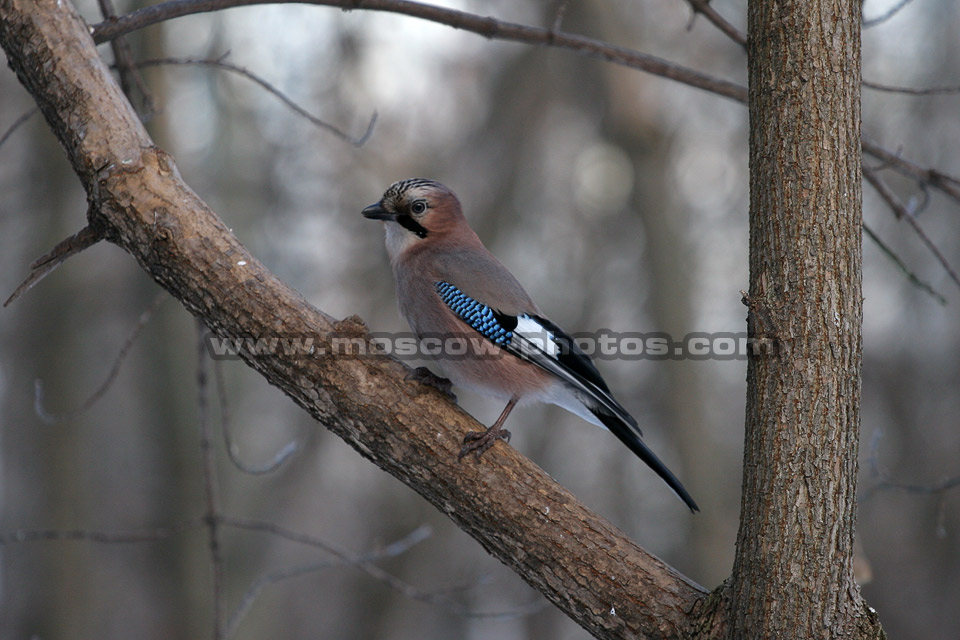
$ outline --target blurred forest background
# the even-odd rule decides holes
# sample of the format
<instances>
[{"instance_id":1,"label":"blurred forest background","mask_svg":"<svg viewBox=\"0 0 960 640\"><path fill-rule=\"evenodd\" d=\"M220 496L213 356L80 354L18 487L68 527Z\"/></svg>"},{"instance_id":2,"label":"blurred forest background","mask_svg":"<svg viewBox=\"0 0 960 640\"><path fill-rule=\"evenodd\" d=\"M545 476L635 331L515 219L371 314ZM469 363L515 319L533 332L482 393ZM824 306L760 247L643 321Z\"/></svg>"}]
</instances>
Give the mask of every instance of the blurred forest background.
<instances>
[{"instance_id":1,"label":"blurred forest background","mask_svg":"<svg viewBox=\"0 0 960 640\"><path fill-rule=\"evenodd\" d=\"M747 114L745 106L673 82L558 50L506 43L397 15L293 5L252 7L179 19L132 35L136 58L224 58L262 77L316 116L357 136L378 113L370 140L358 148L305 120L247 78L206 66L150 66L144 75L158 110L147 125L157 144L173 154L184 177L265 265L334 317L360 314L374 331L407 330L398 316L380 227L359 215L394 179L433 177L458 192L472 226L554 320L569 331L740 332L746 328L739 290L747 287ZM0 590L0 638L201 638L211 636L211 566L206 531L198 525L158 540L124 544L58 540L15 542L9 533L20 530L147 531L200 520L205 511L198 430L197 333L194 321L122 251L104 242L72 259L0 315ZM215 440L223 514L253 518L314 536L359 558L428 525L433 535L376 565L397 580L378 579L317 549L264 532L225 527L222 538L228 615L260 584L232 638L573 639L587 635L409 489L364 460L240 362L222 362L234 452L248 467L264 466L292 442L298 450L274 473L250 476L229 461L221 435ZM863 424L858 532L863 590L892 638L957 638L960 612L960 492L921 489L960 474L960 291L911 229L865 186L865 220L912 270L948 299L945 305L911 283L875 242L865 238ZM695 517L617 440L555 407L518 409L509 420L515 446L645 548L710 589L730 574L739 511L745 360L605 361L599 365L613 390L703 508ZM441 3L510 21L550 26L564 3L563 29L644 51L745 84L745 52L679 0L474 1ZM54 137L36 115L0 146L0 291L5 299L28 273L28 264L85 224L85 198ZM864 79L911 88L960 84L960 4L947 0L916 0L864 33ZM864 135L924 165L960 175L960 94L914 96L863 89ZM903 200L924 203L919 221L954 267L960 267L960 205L884 172ZM7 68L0 72L0 131L33 105ZM117 376L90 409L74 413L107 379L123 347L159 292L162 301L123 358ZM503 407L463 392L459 402L487 424ZM711 6L744 30L745 0L715 0ZM865 16L880 16L900 1L867 0ZM91 24L101 20L96 1L82 0L77 6ZM211 381L207 403L217 435L221 413ZM919 484L917 492L883 485Z\"/></svg>"}]
</instances>

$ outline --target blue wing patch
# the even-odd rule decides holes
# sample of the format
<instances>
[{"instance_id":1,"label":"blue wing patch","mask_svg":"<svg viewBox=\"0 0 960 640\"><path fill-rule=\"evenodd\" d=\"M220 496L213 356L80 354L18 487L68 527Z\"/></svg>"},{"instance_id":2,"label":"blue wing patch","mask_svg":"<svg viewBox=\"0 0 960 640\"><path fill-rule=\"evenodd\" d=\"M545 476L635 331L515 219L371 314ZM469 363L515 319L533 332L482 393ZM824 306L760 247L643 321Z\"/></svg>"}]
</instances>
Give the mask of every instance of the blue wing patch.
<instances>
[{"instance_id":1,"label":"blue wing patch","mask_svg":"<svg viewBox=\"0 0 960 640\"><path fill-rule=\"evenodd\" d=\"M442 301L461 319L488 339L498 345L510 345L516 323L516 318L499 313L466 295L455 286L444 281L435 283L435 287Z\"/></svg>"}]
</instances>

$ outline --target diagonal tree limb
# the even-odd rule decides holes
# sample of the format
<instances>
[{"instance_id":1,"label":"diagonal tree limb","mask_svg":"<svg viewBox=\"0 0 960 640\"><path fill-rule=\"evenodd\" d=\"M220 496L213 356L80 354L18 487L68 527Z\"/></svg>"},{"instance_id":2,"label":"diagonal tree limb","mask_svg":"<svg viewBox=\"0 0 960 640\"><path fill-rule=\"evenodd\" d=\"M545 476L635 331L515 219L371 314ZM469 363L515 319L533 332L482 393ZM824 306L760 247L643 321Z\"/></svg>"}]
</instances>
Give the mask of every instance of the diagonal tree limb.
<instances>
[{"instance_id":1,"label":"diagonal tree limb","mask_svg":"<svg viewBox=\"0 0 960 640\"><path fill-rule=\"evenodd\" d=\"M893 249L883 242L881 238L872 230L870 226L865 223L863 225L863 231L890 260L892 260L911 284L921 290L927 293L932 297L940 304L945 306L948 303L946 297L941 294L928 283L920 279L906 264L897 254Z\"/></svg>"},{"instance_id":2,"label":"diagonal tree limb","mask_svg":"<svg viewBox=\"0 0 960 640\"><path fill-rule=\"evenodd\" d=\"M934 169L926 168L869 140L862 138L863 151L881 161L890 168L905 176L910 177L922 184L928 185L940 191L958 203L960 203L960 179L954 177ZM865 175L870 169L864 165Z\"/></svg>"},{"instance_id":3,"label":"diagonal tree limb","mask_svg":"<svg viewBox=\"0 0 960 640\"><path fill-rule=\"evenodd\" d=\"M597 516L531 462L506 445L493 448L480 463L455 461L462 434L481 425L437 392L405 379L406 366L386 356L337 355L331 346L334 336L369 342L369 333L357 317L338 322L316 309L262 266L236 239L211 209L183 182L171 157L155 146L98 55L88 28L68 0L0 0L0 42L14 71L37 102L89 195L96 192L100 206L89 208L90 224L105 230L107 238L131 254L148 273L220 337L295 335L316 338L313 353L291 356L242 354L247 363L360 453L417 491L590 633L603 638L680 638L706 596L704 589L634 544L607 521Z\"/></svg>"},{"instance_id":4,"label":"diagonal tree limb","mask_svg":"<svg viewBox=\"0 0 960 640\"><path fill-rule=\"evenodd\" d=\"M709 0L686 0L695 14L701 14L718 29L730 39L745 49L747 45L747 36L728 21L710 5Z\"/></svg>"},{"instance_id":5,"label":"diagonal tree limb","mask_svg":"<svg viewBox=\"0 0 960 640\"><path fill-rule=\"evenodd\" d=\"M864 177L888 205L898 220L905 220L913 229L922 242L938 261L953 281L960 287L960 277L947 259L920 225L913 213L904 205L900 201L886 183L882 180L875 169L864 166L862 168Z\"/></svg>"}]
</instances>

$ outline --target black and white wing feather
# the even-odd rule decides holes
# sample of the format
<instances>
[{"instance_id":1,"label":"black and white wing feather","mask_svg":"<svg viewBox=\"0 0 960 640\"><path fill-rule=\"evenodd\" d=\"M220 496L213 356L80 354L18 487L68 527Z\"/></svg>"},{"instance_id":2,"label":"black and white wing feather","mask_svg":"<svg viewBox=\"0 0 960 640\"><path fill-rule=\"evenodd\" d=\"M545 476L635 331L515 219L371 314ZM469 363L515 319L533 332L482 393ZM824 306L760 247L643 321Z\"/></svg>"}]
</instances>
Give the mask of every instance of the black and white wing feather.
<instances>
[{"instance_id":1,"label":"black and white wing feather","mask_svg":"<svg viewBox=\"0 0 960 640\"><path fill-rule=\"evenodd\" d=\"M590 358L577 347L573 339L552 322L540 316L528 314L511 315L500 312L472 298L450 283L441 280L434 285L441 299L460 319L487 339L514 355L540 367L564 382L577 399L607 428L661 477L694 512L700 510L680 482L666 466L641 440L641 431L636 421L614 398Z\"/></svg>"}]
</instances>

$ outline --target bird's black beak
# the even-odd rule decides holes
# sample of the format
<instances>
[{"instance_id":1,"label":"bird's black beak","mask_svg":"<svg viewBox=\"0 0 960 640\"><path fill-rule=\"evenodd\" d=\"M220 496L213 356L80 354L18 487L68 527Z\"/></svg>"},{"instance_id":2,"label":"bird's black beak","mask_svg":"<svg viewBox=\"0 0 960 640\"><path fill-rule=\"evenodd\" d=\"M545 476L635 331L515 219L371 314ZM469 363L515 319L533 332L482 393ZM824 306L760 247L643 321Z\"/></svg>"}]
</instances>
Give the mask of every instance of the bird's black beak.
<instances>
[{"instance_id":1,"label":"bird's black beak","mask_svg":"<svg viewBox=\"0 0 960 640\"><path fill-rule=\"evenodd\" d=\"M420 238L426 238L428 234L428 230L411 217L409 214L402 214L388 211L381 206L380 202L367 207L362 210L362 215L369 219L388 221L392 221L397 223Z\"/></svg>"},{"instance_id":2,"label":"bird's black beak","mask_svg":"<svg viewBox=\"0 0 960 640\"><path fill-rule=\"evenodd\" d=\"M380 220L396 220L397 214L389 212L382 207L380 203L375 203L363 209L361 214L366 218Z\"/></svg>"}]
</instances>

